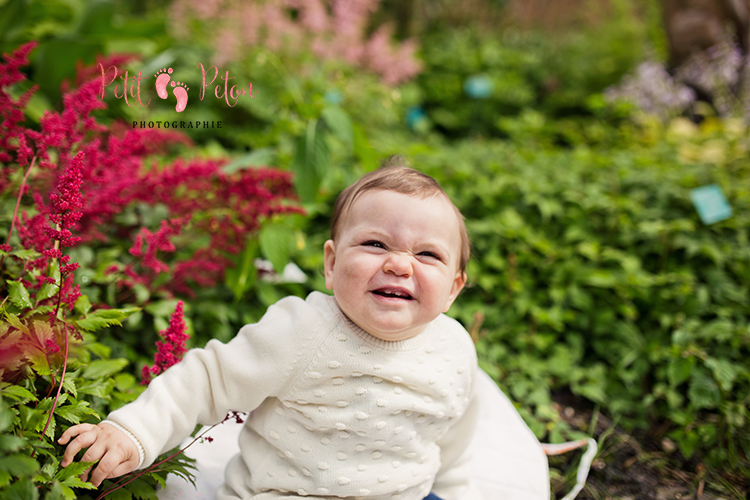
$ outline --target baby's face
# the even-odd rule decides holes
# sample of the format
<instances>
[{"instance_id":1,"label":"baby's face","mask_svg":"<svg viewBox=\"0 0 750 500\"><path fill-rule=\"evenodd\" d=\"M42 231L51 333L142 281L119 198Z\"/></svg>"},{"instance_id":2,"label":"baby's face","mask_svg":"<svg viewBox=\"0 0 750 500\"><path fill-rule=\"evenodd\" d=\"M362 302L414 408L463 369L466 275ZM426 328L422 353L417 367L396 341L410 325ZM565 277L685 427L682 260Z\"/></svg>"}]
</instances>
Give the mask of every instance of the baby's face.
<instances>
[{"instance_id":1,"label":"baby's face","mask_svg":"<svg viewBox=\"0 0 750 500\"><path fill-rule=\"evenodd\" d=\"M457 214L443 195L422 199L388 190L371 190L360 195L351 206L334 241L330 240L325 243L325 275L327 288L332 289L342 311L358 326L379 339L390 341L404 340L418 335L426 325L448 309L464 285L463 273L459 269L460 250L461 246Z\"/></svg>"}]
</instances>

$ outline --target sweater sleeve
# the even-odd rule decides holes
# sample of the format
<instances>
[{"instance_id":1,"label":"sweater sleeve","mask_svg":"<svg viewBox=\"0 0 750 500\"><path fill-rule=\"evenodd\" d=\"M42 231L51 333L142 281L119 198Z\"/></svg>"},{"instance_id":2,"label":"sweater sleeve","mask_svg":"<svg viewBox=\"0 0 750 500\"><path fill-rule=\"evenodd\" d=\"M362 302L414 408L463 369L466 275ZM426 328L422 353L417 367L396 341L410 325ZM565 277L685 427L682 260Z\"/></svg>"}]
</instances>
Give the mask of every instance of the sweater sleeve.
<instances>
[{"instance_id":1,"label":"sweater sleeve","mask_svg":"<svg viewBox=\"0 0 750 500\"><path fill-rule=\"evenodd\" d=\"M475 374L472 380L472 388L469 405L462 416L438 442L441 450L441 467L437 474L432 490L437 496L444 500L481 500L482 495L470 481L472 461L472 443L479 416L479 402L477 392L477 378Z\"/></svg>"},{"instance_id":2,"label":"sweater sleeve","mask_svg":"<svg viewBox=\"0 0 750 500\"><path fill-rule=\"evenodd\" d=\"M285 386L297 367L297 363L311 341L321 316L320 311L298 297L288 297L271 306L259 322L243 327L227 345L213 339L202 349L192 349L181 361L153 380L137 400L110 414L107 418L131 432L142 445L145 455L142 466L149 466L157 456L182 442L194 429L197 424L212 425L221 421L230 410L248 412L258 407L265 398L277 395Z\"/></svg>"}]
</instances>

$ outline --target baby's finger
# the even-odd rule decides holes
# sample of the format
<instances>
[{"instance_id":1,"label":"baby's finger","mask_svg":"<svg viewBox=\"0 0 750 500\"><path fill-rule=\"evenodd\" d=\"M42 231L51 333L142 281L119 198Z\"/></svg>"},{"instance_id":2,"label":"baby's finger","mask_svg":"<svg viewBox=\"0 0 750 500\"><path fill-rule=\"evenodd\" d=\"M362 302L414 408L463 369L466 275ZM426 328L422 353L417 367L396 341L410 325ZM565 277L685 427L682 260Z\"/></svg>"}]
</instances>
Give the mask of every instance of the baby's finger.
<instances>
[{"instance_id":1,"label":"baby's finger","mask_svg":"<svg viewBox=\"0 0 750 500\"><path fill-rule=\"evenodd\" d=\"M118 451L110 450L100 461L91 475L90 482L97 487L101 484L104 479L111 478L118 476L117 471L124 462L122 453Z\"/></svg>"},{"instance_id":2,"label":"baby's finger","mask_svg":"<svg viewBox=\"0 0 750 500\"><path fill-rule=\"evenodd\" d=\"M86 469L80 476L79 474L79 479L84 482L86 482L88 479L88 474L90 473L91 469L90 467L89 469Z\"/></svg>"},{"instance_id":3,"label":"baby's finger","mask_svg":"<svg viewBox=\"0 0 750 500\"><path fill-rule=\"evenodd\" d=\"M65 467L72 462L79 451L92 445L96 440L96 432L83 432L73 439L67 446L63 456L63 459L60 466Z\"/></svg>"},{"instance_id":4,"label":"baby's finger","mask_svg":"<svg viewBox=\"0 0 750 500\"><path fill-rule=\"evenodd\" d=\"M94 426L91 424L80 424L71 427L64 431L58 441L59 444L64 445L72 438L84 432L91 430Z\"/></svg>"},{"instance_id":5,"label":"baby's finger","mask_svg":"<svg viewBox=\"0 0 750 500\"><path fill-rule=\"evenodd\" d=\"M127 474L135 470L138 465L139 459L130 459L129 461L123 462L113 470L109 478L119 477L123 475Z\"/></svg>"}]
</instances>

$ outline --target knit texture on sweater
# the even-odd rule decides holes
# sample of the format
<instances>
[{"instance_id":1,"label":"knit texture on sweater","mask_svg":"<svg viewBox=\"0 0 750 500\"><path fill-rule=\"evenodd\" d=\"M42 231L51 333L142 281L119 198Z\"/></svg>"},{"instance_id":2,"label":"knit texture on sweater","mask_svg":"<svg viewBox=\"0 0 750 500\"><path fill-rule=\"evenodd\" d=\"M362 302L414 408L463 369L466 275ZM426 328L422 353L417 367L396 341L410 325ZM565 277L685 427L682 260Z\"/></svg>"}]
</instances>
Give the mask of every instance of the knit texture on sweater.
<instances>
[{"instance_id":1,"label":"knit texture on sweater","mask_svg":"<svg viewBox=\"0 0 750 500\"><path fill-rule=\"evenodd\" d=\"M472 437L476 416L473 388L476 368L476 355L468 333L455 321L442 314L412 339L395 342L379 340L356 326L340 311L334 298L317 292L304 300L290 296L273 305L259 323L245 326L228 345L213 340L203 349L192 350L182 362L155 379L138 400L108 417L130 431L144 447L146 466L160 453L176 445L192 431L196 423L211 424L221 420L228 410L251 411L240 437L240 455L230 462L219 497L260 499L306 497L420 500L433 490L446 500L472 498L468 484L468 445Z\"/></svg>"}]
</instances>

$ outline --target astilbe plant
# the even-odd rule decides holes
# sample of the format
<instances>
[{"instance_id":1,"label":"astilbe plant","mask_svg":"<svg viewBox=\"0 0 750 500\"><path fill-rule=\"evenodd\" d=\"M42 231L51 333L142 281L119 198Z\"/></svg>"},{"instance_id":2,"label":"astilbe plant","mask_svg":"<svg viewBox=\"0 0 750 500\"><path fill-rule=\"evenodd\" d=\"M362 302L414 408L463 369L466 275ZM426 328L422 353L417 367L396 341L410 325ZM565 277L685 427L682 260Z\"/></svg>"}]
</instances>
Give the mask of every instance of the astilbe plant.
<instances>
[{"instance_id":1,"label":"astilbe plant","mask_svg":"<svg viewBox=\"0 0 750 500\"><path fill-rule=\"evenodd\" d=\"M392 28L388 25L381 26L371 36L367 31L370 17L377 9L382 0L278 0L239 2L228 0L177 0L171 6L172 28L178 36L187 36L192 19L210 23L214 36L215 64L220 65L236 60L240 56L242 47L262 46L276 53L290 49L298 53L300 47L308 46L318 59L342 61L378 75L385 84L394 85L410 80L421 72L421 65L416 56L417 45L413 39L398 43L392 40Z\"/></svg>"},{"instance_id":2,"label":"astilbe plant","mask_svg":"<svg viewBox=\"0 0 750 500\"><path fill-rule=\"evenodd\" d=\"M184 303L179 301L170 319L169 328L159 333L163 340L157 342L157 351L154 361L154 365L150 367L144 366L142 370L142 378L144 386L149 384L153 376L159 375L181 360L183 355L187 352L186 343L189 337L187 333L187 326L184 319Z\"/></svg>"},{"instance_id":3,"label":"astilbe plant","mask_svg":"<svg viewBox=\"0 0 750 500\"><path fill-rule=\"evenodd\" d=\"M151 293L191 295L194 286L212 286L220 283L234 253L238 253L264 218L301 210L289 202L294 197L289 174L265 168L242 170L229 174L222 172L223 160L149 163L149 158L177 144L190 144L186 136L166 131L130 129L116 123L105 127L92 114L107 105L98 98L99 82L85 81L64 96L62 111L46 111L36 126L26 124L24 110L35 87L16 99L11 96L14 87L26 79L21 71L36 43L32 42L5 56L0 66L0 203L7 208L0 247L0 431L6 439L0 441L0 498L28 496L32 490L45 498L87 498L83 491L94 487L78 478L91 464L74 463L62 470L59 465L63 450L54 439L71 424L95 422L116 407L134 399L140 391L132 374L121 373L129 361L110 358L111 349L96 342L92 332L118 324L139 308L122 306L132 303L132 286L146 287ZM83 246L119 257L110 268L110 282L121 294L108 303L92 304L76 282L77 263L72 261L69 250ZM159 462L157 467L117 485L105 481L103 495L118 488L152 490L170 472L188 477L189 461L176 451ZM178 307L158 349L152 376L164 370L184 354L183 305ZM124 217L129 211L151 210L158 205L167 215L151 225Z\"/></svg>"}]
</instances>

